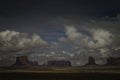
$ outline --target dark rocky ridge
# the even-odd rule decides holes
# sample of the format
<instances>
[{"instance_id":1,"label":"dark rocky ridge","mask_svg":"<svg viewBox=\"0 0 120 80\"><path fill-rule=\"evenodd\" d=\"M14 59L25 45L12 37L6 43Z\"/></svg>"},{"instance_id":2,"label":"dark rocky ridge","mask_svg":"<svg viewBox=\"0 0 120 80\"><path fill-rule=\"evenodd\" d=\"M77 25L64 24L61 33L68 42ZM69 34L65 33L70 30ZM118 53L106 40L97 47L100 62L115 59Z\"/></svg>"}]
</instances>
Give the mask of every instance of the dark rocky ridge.
<instances>
[{"instance_id":1,"label":"dark rocky ridge","mask_svg":"<svg viewBox=\"0 0 120 80\"><path fill-rule=\"evenodd\" d=\"M17 66L15 67L19 66L17 67L23 66L27 66L25 67L32 66L38 66L38 62L34 61L36 62L30 61L29 60L27 56L20 56L16 58L16 62L11 66Z\"/></svg>"},{"instance_id":2,"label":"dark rocky ridge","mask_svg":"<svg viewBox=\"0 0 120 80\"><path fill-rule=\"evenodd\" d=\"M56 60L48 61L47 64L42 65L38 65L38 62L36 61L29 61L28 57L26 56L20 56L16 58L16 62L11 66L18 67L25 67L38 66L42 66L55 67L71 67L72 66L70 61L62 60ZM103 65L106 66L120 66L120 58L115 58L111 57L107 59L107 64ZM90 56L88 60L88 63L84 66L99 66L99 65L95 63L95 59L94 58Z\"/></svg>"},{"instance_id":3,"label":"dark rocky ridge","mask_svg":"<svg viewBox=\"0 0 120 80\"><path fill-rule=\"evenodd\" d=\"M47 62L47 66L52 67L71 67L71 63L72 62L63 60L59 60L57 61L49 61Z\"/></svg>"},{"instance_id":4,"label":"dark rocky ridge","mask_svg":"<svg viewBox=\"0 0 120 80\"><path fill-rule=\"evenodd\" d=\"M48 61L47 64L42 65L38 65L38 62L34 61L36 62L30 61L29 60L27 56L20 56L16 58L16 62L11 66L16 67L25 67L38 66L42 66L55 67L70 67L71 66L71 62L69 61L61 60L55 61L57 60L53 61Z\"/></svg>"},{"instance_id":5,"label":"dark rocky ridge","mask_svg":"<svg viewBox=\"0 0 120 80\"><path fill-rule=\"evenodd\" d=\"M120 66L120 57L116 58L114 57L110 57L107 59L107 63L102 66ZM88 63L84 66L101 66L95 63L95 59L94 58L90 56L88 60Z\"/></svg>"},{"instance_id":6,"label":"dark rocky ridge","mask_svg":"<svg viewBox=\"0 0 120 80\"><path fill-rule=\"evenodd\" d=\"M114 65L112 66L116 65L114 66L120 66L120 57L116 58L111 57L109 58L108 58L106 66L107 65Z\"/></svg>"}]
</instances>

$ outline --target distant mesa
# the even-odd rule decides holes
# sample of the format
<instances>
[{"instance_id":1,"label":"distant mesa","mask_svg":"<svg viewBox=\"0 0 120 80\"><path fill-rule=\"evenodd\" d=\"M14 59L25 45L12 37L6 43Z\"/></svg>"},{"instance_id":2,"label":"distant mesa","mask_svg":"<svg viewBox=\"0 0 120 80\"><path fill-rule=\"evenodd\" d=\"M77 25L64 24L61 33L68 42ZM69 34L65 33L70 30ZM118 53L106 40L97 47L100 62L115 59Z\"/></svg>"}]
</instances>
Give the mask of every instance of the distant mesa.
<instances>
[{"instance_id":1,"label":"distant mesa","mask_svg":"<svg viewBox=\"0 0 120 80\"><path fill-rule=\"evenodd\" d=\"M120 66L120 57L116 58L111 57L107 59L107 64L105 65L111 65L116 66Z\"/></svg>"},{"instance_id":2,"label":"distant mesa","mask_svg":"<svg viewBox=\"0 0 120 80\"><path fill-rule=\"evenodd\" d=\"M18 56L20 57L16 57L16 62L11 66L16 67L25 67L38 66L51 67L71 67L72 66L70 61L64 60L55 60L47 61L47 63L42 65L39 65L37 61L29 61L28 57L26 56ZM107 59L107 63L104 65L102 66L120 66L120 56L119 58L115 58L111 57ZM84 66L99 66L99 65L95 63L95 59L94 58L90 56L88 60L88 63Z\"/></svg>"},{"instance_id":3,"label":"distant mesa","mask_svg":"<svg viewBox=\"0 0 120 80\"><path fill-rule=\"evenodd\" d=\"M107 59L107 63L102 66L120 66L120 57L116 58L117 57L110 57ZM90 65L95 66L101 66L95 63L95 59L94 58L90 56L88 60L88 63L84 66L92 66Z\"/></svg>"},{"instance_id":4,"label":"distant mesa","mask_svg":"<svg viewBox=\"0 0 120 80\"><path fill-rule=\"evenodd\" d=\"M56 61L58 60L53 60L55 61L48 61L47 64L48 67L71 67L71 62L70 61L60 60Z\"/></svg>"},{"instance_id":5,"label":"distant mesa","mask_svg":"<svg viewBox=\"0 0 120 80\"><path fill-rule=\"evenodd\" d=\"M46 67L44 66L49 67L70 67L71 66L71 62L70 61L60 60L56 61L58 60L50 61L48 61L47 64L42 65L38 65L38 62L34 61L33 63L33 61L29 61L28 57L26 56L20 56L16 58L16 62L11 66L16 67L25 67L38 66L42 66Z\"/></svg>"},{"instance_id":6,"label":"distant mesa","mask_svg":"<svg viewBox=\"0 0 120 80\"><path fill-rule=\"evenodd\" d=\"M25 67L34 66L38 66L38 62L34 61L33 63L33 61L29 61L27 56L20 56L16 58L16 62L11 66L18 67Z\"/></svg>"}]
</instances>

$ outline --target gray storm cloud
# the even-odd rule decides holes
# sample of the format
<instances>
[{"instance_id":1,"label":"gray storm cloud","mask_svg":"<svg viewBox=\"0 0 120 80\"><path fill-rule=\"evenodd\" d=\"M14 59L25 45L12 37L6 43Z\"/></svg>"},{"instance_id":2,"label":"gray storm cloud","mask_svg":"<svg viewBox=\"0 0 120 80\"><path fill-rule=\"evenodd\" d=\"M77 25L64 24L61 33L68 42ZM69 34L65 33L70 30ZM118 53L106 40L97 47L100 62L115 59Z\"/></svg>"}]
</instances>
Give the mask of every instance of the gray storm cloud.
<instances>
[{"instance_id":1,"label":"gray storm cloud","mask_svg":"<svg viewBox=\"0 0 120 80\"><path fill-rule=\"evenodd\" d=\"M112 36L113 36L109 31L100 29L89 29L89 31L87 32L89 32L91 36L88 35L84 33L80 32L79 32L77 28L73 26L65 26L65 31L67 32L65 32L67 36L67 38L60 38L61 43L62 42L66 42L68 43L69 41L69 44L72 44L72 48L73 49L69 50L68 55L71 56L70 52L71 53L75 54L74 55L74 57L72 54L73 60L75 57L78 58L76 62L80 62L78 61L82 62L78 64L81 65L87 63L87 60L85 60L89 57L87 56L91 56L95 58L97 64L104 64L106 63L106 59L110 56L110 52L109 48L112 42Z\"/></svg>"},{"instance_id":2,"label":"gray storm cloud","mask_svg":"<svg viewBox=\"0 0 120 80\"><path fill-rule=\"evenodd\" d=\"M32 54L31 59L34 60L34 59L38 59L39 62L42 62L54 59L61 59L70 60L74 66L77 65L81 65L81 66L86 64L88 61L88 57L91 56L95 58L96 65L97 64L98 64L102 65L106 63L107 61L107 59L111 54L109 47L111 46L113 40L112 36L114 35L107 30L99 29L89 29L89 31L87 30L90 34L90 35L85 34L84 32L80 32L78 28L74 26L65 26L65 33L67 37L63 37L59 38L59 41L58 42L54 42L50 45L49 49L50 50L46 49L46 52L40 53L38 51L38 54ZM35 55L35 57L32 57L33 56ZM44 58L44 59L41 58L45 57ZM40 56L39 58L37 57Z\"/></svg>"},{"instance_id":3,"label":"gray storm cloud","mask_svg":"<svg viewBox=\"0 0 120 80\"><path fill-rule=\"evenodd\" d=\"M49 44L38 35L36 34L30 35L26 33L22 33L14 31L7 30L5 31L0 32L0 56L1 54L0 59L0 65L10 65L15 62L15 57L21 55L28 55L30 52L40 48L45 47Z\"/></svg>"},{"instance_id":4,"label":"gray storm cloud","mask_svg":"<svg viewBox=\"0 0 120 80\"><path fill-rule=\"evenodd\" d=\"M93 40L88 42L88 47L93 48L98 48L108 46L111 44L112 40L112 34L108 31L99 29L95 29L91 31L93 36Z\"/></svg>"},{"instance_id":5,"label":"gray storm cloud","mask_svg":"<svg viewBox=\"0 0 120 80\"><path fill-rule=\"evenodd\" d=\"M30 35L26 33L22 33L8 30L0 32L0 55L1 53L0 60L0 65L6 65L4 64L5 62L8 66L8 62L10 66L15 60L15 57L19 55L28 55L31 61L32 60L36 60L41 64L49 60L56 59L63 59L70 60L72 63L72 65L83 65L87 63L88 61L88 57L90 56L94 57L96 64L104 64L107 62L107 58L110 57L120 56L119 52L120 50L120 41L119 30L120 20L119 16L115 17L109 17L101 19L90 20L87 20L86 24L83 20L84 24L78 19L77 18L77 23L74 22L76 22L73 18L69 21L68 19L62 20L62 18L59 20L64 22L63 23L55 22L56 24L58 23L64 25L65 29L64 27L65 36L61 37L58 38L58 41L53 42L53 41L48 43L38 35L36 34L34 34ZM45 48L42 48L46 46L50 46Z\"/></svg>"},{"instance_id":6,"label":"gray storm cloud","mask_svg":"<svg viewBox=\"0 0 120 80\"><path fill-rule=\"evenodd\" d=\"M67 38L74 42L77 42L77 44L83 45L89 48L100 48L104 47L108 45L109 46L111 44L112 40L112 35L109 31L100 29L93 29L89 30L92 36L89 36L80 32L78 32L76 28L73 26L67 26L66 29L66 35L69 37Z\"/></svg>"},{"instance_id":7,"label":"gray storm cloud","mask_svg":"<svg viewBox=\"0 0 120 80\"><path fill-rule=\"evenodd\" d=\"M17 50L22 49L20 50L25 49L37 47L41 46L39 47L41 47L48 44L47 43L47 42L42 39L39 35L35 34L33 34L30 38L28 34L24 33L22 33L14 31L6 30L7 31L0 32L0 48L1 46L0 50L2 51Z\"/></svg>"}]
</instances>

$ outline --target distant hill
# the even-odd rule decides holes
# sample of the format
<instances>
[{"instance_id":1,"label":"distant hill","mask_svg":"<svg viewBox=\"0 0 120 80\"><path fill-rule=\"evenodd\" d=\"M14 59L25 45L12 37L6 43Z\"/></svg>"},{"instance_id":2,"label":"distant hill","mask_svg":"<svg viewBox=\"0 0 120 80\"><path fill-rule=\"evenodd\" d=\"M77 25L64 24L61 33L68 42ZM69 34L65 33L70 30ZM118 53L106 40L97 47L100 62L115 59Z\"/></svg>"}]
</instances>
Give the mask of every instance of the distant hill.
<instances>
[{"instance_id":1,"label":"distant hill","mask_svg":"<svg viewBox=\"0 0 120 80\"><path fill-rule=\"evenodd\" d=\"M16 57L16 62L11 66L18 67L25 67L34 66L38 66L38 62L34 61L36 62L30 61L29 60L27 56L18 56L20 57Z\"/></svg>"},{"instance_id":2,"label":"distant hill","mask_svg":"<svg viewBox=\"0 0 120 80\"><path fill-rule=\"evenodd\" d=\"M120 57L117 58L111 57L107 59L107 64L105 65L111 65L116 66L120 66Z\"/></svg>"},{"instance_id":3,"label":"distant hill","mask_svg":"<svg viewBox=\"0 0 120 80\"><path fill-rule=\"evenodd\" d=\"M18 56L20 57L16 57L16 62L11 66L14 67L26 67L37 66L41 66L45 67L43 66L50 67L71 67L72 65L70 61L62 60L52 60L47 62L47 64L39 65L37 61L29 61L28 57L26 56ZM107 59L107 63L104 65L102 66L120 66L120 57L116 58L111 57ZM101 66L95 63L95 59L94 58L90 56L88 60L88 63L84 65L87 66Z\"/></svg>"},{"instance_id":4,"label":"distant hill","mask_svg":"<svg viewBox=\"0 0 120 80\"><path fill-rule=\"evenodd\" d=\"M52 61L48 61L46 66L53 67L71 67L71 62L70 61L60 60L56 60Z\"/></svg>"}]
</instances>

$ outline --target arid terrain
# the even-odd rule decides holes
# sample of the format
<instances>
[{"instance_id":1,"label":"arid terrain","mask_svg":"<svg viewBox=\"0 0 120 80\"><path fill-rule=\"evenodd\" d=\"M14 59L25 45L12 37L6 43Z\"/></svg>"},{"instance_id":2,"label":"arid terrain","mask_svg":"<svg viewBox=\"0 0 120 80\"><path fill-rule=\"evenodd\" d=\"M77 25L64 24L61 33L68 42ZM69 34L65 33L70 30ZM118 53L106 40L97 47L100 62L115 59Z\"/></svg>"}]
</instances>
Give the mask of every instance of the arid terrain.
<instances>
[{"instance_id":1,"label":"arid terrain","mask_svg":"<svg viewBox=\"0 0 120 80\"><path fill-rule=\"evenodd\" d=\"M119 67L107 66L108 67L103 66L99 67L89 66L87 67L37 67L21 68L0 68L0 80L79 80L77 79L82 80L120 80L120 69Z\"/></svg>"}]
</instances>

